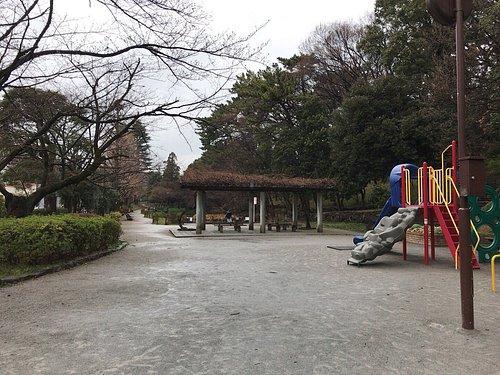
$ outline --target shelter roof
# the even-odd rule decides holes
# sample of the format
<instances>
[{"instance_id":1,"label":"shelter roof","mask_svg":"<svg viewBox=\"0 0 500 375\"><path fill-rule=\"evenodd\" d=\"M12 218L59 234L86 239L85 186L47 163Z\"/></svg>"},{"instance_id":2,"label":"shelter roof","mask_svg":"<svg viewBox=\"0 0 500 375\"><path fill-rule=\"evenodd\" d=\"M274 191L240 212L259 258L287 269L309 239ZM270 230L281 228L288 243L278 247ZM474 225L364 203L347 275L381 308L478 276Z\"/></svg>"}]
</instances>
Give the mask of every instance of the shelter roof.
<instances>
[{"instance_id":1,"label":"shelter roof","mask_svg":"<svg viewBox=\"0 0 500 375\"><path fill-rule=\"evenodd\" d=\"M290 177L282 175L267 175L243 174L231 172L213 171L205 171L189 170L181 177L181 187L193 190L234 191L285 191L289 192L312 191L323 191L332 190L337 187L336 180L323 178L321 179L315 179L296 177Z\"/></svg>"}]
</instances>

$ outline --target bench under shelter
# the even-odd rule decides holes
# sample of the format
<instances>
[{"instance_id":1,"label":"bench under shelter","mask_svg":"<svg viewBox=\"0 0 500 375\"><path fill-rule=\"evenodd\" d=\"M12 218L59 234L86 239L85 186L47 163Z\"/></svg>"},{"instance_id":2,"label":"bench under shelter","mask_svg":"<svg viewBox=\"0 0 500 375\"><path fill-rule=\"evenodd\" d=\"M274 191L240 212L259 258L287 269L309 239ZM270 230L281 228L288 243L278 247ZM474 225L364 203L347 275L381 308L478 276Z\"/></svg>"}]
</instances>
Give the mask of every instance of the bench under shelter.
<instances>
[{"instance_id":1,"label":"bench under shelter","mask_svg":"<svg viewBox=\"0 0 500 375\"><path fill-rule=\"evenodd\" d=\"M316 194L317 223L316 228L317 232L323 232L323 193L337 189L335 179L316 179L282 176L284 175L257 175L215 171L196 171L192 170L185 172L181 179L181 188L188 189L196 192L196 233L201 234L206 228L206 197L208 191L225 191L248 192L248 204L249 230L254 230L254 197L259 197L258 201L260 217L260 232L265 233L269 223L266 223L266 193L273 192L292 193L292 219L291 226L297 228L298 220L298 205L300 193L309 192Z\"/></svg>"}]
</instances>

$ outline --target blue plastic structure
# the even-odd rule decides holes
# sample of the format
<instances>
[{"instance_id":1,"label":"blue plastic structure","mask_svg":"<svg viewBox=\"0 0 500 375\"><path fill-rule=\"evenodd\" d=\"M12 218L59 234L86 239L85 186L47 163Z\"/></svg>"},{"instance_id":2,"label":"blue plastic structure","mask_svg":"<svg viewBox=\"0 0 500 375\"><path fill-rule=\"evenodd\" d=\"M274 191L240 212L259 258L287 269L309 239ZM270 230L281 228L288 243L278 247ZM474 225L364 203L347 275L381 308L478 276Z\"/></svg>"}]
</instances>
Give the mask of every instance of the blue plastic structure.
<instances>
[{"instance_id":1,"label":"blue plastic structure","mask_svg":"<svg viewBox=\"0 0 500 375\"><path fill-rule=\"evenodd\" d=\"M401 205L401 168L403 165L405 169L410 171L410 179L417 179L418 175L418 171L419 167L415 165L406 163L404 164L400 164L395 166L391 171L389 179L390 183L390 189L391 195L387 200L383 208L375 222L372 228L373 230L377 226L384 217L390 216L397 212ZM358 236L353 237L353 243L356 245L364 240L364 236Z\"/></svg>"}]
</instances>

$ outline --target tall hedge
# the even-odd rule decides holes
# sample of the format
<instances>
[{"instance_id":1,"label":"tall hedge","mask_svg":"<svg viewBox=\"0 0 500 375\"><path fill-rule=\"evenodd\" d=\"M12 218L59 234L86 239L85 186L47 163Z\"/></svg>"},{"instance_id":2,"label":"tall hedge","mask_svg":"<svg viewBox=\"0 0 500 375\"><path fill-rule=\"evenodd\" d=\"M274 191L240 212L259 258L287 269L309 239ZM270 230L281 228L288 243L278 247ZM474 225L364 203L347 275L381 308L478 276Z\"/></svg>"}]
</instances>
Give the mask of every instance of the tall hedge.
<instances>
[{"instance_id":1,"label":"tall hedge","mask_svg":"<svg viewBox=\"0 0 500 375\"><path fill-rule=\"evenodd\" d=\"M86 216L68 215L34 216L18 219L12 218L0 219L0 263L8 263L41 264L70 259L103 250L117 243L121 232L121 227L119 221L112 217Z\"/></svg>"}]
</instances>

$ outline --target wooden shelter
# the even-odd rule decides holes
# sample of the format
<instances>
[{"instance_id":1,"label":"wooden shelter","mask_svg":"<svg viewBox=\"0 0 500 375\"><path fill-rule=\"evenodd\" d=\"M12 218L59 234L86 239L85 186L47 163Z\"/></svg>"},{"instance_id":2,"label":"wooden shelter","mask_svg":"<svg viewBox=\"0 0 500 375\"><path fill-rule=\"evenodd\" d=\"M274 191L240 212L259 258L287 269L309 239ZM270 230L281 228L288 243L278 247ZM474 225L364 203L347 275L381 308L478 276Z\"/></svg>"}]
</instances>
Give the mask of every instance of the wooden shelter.
<instances>
[{"instance_id":1,"label":"wooden shelter","mask_svg":"<svg viewBox=\"0 0 500 375\"><path fill-rule=\"evenodd\" d=\"M253 231L254 216L253 212L254 196L259 196L260 220L260 233L266 233L266 192L288 192L293 194L292 205L292 226L297 227L298 215L298 194L302 192L312 192L316 194L317 222L317 232L323 232L323 192L336 189L336 181L332 179L314 179L291 177L280 175L260 175L242 174L230 172L190 170L181 177L181 187L196 191L196 233L201 234L206 227L205 221L206 191L228 191L249 192L249 198L248 204L249 210L249 229Z\"/></svg>"}]
</instances>

